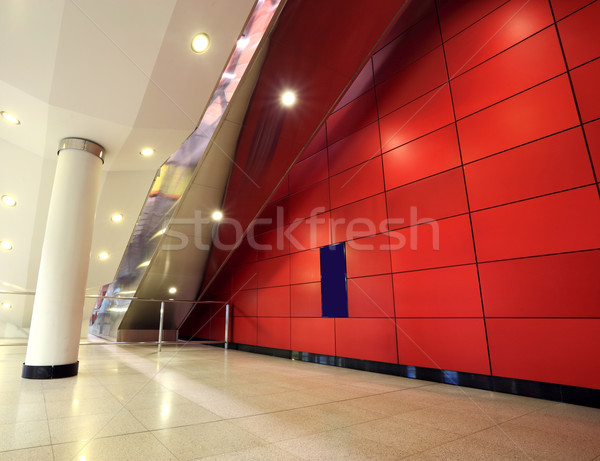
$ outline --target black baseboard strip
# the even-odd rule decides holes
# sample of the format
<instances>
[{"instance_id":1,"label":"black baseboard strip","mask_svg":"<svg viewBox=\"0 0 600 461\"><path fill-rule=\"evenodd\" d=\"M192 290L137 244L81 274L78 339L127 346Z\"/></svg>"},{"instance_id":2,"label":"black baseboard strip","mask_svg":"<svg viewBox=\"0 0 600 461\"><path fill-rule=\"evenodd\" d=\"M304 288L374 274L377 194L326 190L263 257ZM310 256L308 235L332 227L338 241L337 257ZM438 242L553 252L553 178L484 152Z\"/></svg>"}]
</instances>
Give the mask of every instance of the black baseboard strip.
<instances>
[{"instance_id":1,"label":"black baseboard strip","mask_svg":"<svg viewBox=\"0 0 600 461\"><path fill-rule=\"evenodd\" d=\"M22 378L31 379L57 379L75 376L78 374L79 361L71 364L42 366L30 365L23 364L22 374Z\"/></svg>"},{"instance_id":2,"label":"black baseboard strip","mask_svg":"<svg viewBox=\"0 0 600 461\"><path fill-rule=\"evenodd\" d=\"M600 390L573 386L470 373L387 363L303 352L234 343L229 343L227 347L231 349L314 363L392 375L429 381L462 386L543 399L598 408L600 408ZM216 347L224 347L221 343Z\"/></svg>"}]
</instances>

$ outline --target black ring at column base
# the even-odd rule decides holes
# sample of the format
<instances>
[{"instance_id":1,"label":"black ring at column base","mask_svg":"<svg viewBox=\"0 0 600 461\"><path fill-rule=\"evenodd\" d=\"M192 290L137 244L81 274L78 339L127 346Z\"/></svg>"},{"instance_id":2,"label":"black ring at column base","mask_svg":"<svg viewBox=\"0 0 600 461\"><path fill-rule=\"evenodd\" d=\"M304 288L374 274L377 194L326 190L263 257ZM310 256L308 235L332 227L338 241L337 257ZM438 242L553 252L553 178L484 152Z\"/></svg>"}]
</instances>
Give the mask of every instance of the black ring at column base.
<instances>
[{"instance_id":1,"label":"black ring at column base","mask_svg":"<svg viewBox=\"0 0 600 461\"><path fill-rule=\"evenodd\" d=\"M71 364L48 366L36 366L23 364L22 378L31 379L56 379L76 376L78 372L79 361Z\"/></svg>"}]
</instances>

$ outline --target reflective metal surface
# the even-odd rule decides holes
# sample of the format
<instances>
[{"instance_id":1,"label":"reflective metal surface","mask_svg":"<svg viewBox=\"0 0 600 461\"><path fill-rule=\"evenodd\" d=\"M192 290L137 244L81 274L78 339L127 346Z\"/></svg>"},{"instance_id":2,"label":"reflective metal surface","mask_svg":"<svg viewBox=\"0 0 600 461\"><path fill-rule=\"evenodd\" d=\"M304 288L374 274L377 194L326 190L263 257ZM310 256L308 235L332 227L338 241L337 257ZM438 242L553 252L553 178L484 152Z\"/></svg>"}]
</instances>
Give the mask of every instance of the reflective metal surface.
<instances>
[{"instance_id":1,"label":"reflective metal surface","mask_svg":"<svg viewBox=\"0 0 600 461\"><path fill-rule=\"evenodd\" d=\"M71 137L71 138L63 138L59 144L58 153L59 155L62 150L69 149L82 150L96 156L101 159L104 164L104 148L100 145L92 141L86 139L80 138Z\"/></svg>"},{"instance_id":2,"label":"reflective metal surface","mask_svg":"<svg viewBox=\"0 0 600 461\"><path fill-rule=\"evenodd\" d=\"M277 10L281 0L259 0L250 17L200 123L195 131L158 171L119 268L115 281L108 285L105 296L128 295L135 294L145 273L153 258L161 240L164 236L180 199L189 186L195 169L203 157L209 143L221 121L229 103ZM107 339L116 340L119 327L132 300L118 299L105 299L97 310L90 326L90 333Z\"/></svg>"}]
</instances>

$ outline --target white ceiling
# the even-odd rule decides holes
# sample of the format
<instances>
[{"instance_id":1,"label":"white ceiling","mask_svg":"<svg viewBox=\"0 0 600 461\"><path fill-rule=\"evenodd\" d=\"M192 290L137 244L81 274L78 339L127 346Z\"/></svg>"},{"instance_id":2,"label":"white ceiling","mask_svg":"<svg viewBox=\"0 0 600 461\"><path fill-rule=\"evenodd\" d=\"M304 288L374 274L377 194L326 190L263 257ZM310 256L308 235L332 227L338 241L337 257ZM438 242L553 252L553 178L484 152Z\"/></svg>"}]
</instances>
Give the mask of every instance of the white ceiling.
<instances>
[{"instance_id":1,"label":"white ceiling","mask_svg":"<svg viewBox=\"0 0 600 461\"><path fill-rule=\"evenodd\" d=\"M196 127L254 4L253 0L3 0L0 4L0 109L14 113L22 122L19 127L0 121L0 193L13 195L19 204L14 208L0 207L0 240L10 240L15 247L11 252L0 251L0 290L35 290L43 237L59 142L63 137L84 137L103 145L107 151L96 218L87 286L89 294L96 294L102 285L112 281L157 169L182 143ZM0 308L0 337L22 336L29 325L33 296L1 295L0 301L8 300L14 307L9 312ZM201 31L211 36L211 46L205 54L197 55L190 50L190 40ZM156 148L156 154L148 159L137 154L145 146ZM110 215L121 211L126 217L120 224L110 223ZM97 254L103 250L110 251L108 261L98 261Z\"/></svg>"}]
</instances>

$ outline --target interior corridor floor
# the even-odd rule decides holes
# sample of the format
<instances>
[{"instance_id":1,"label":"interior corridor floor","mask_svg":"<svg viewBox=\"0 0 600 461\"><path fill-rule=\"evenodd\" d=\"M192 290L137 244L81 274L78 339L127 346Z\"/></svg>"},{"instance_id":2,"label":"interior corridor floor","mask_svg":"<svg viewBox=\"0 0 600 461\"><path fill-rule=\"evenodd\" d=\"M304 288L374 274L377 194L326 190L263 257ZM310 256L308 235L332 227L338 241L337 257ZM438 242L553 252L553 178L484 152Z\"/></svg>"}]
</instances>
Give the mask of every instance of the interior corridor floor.
<instances>
[{"instance_id":1,"label":"interior corridor floor","mask_svg":"<svg viewBox=\"0 0 600 461\"><path fill-rule=\"evenodd\" d=\"M80 347L80 374L73 378L39 381L20 378L26 346L0 345L0 460L154 460L229 459L240 460L348 459L473 460L478 459L501 460L587 460L600 459L600 410L585 407L296 361L195 344L186 346L165 346L159 355L155 346L123 345L85 345Z\"/></svg>"}]
</instances>

